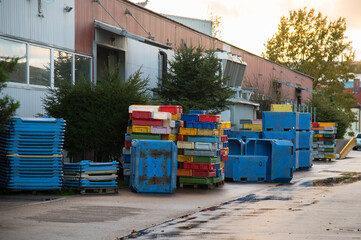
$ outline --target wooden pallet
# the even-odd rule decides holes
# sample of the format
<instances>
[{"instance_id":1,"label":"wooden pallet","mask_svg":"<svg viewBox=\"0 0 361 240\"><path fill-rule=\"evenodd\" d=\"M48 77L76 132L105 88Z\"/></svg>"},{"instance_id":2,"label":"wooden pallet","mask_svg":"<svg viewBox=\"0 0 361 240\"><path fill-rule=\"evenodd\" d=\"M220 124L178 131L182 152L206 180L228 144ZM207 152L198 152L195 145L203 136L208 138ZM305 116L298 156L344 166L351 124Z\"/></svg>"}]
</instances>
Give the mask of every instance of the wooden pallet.
<instances>
[{"instance_id":1,"label":"wooden pallet","mask_svg":"<svg viewBox=\"0 0 361 240\"><path fill-rule=\"evenodd\" d=\"M118 188L83 188L85 189L79 188L72 188L66 187L65 189L74 191L84 195L89 194L113 194L118 193Z\"/></svg>"}]
</instances>

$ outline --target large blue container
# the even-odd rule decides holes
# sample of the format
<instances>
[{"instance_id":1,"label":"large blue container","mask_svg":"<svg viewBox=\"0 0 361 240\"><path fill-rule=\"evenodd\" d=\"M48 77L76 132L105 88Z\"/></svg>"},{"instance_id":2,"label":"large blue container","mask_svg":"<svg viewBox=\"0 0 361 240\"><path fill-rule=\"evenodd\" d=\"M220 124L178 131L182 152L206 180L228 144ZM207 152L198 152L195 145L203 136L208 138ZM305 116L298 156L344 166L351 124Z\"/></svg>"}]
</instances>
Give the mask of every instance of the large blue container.
<instances>
[{"instance_id":1,"label":"large blue container","mask_svg":"<svg viewBox=\"0 0 361 240\"><path fill-rule=\"evenodd\" d=\"M310 149L312 148L313 140L313 135L311 131L297 131L296 134L296 149Z\"/></svg>"},{"instance_id":2,"label":"large blue container","mask_svg":"<svg viewBox=\"0 0 361 240\"><path fill-rule=\"evenodd\" d=\"M233 138L245 140L251 138L258 139L262 138L262 133L261 131L257 131L243 130L237 131L232 130L230 133L229 138Z\"/></svg>"},{"instance_id":3,"label":"large blue container","mask_svg":"<svg viewBox=\"0 0 361 240\"><path fill-rule=\"evenodd\" d=\"M296 113L294 112L263 112L262 115L262 130L265 131L296 131Z\"/></svg>"},{"instance_id":4,"label":"large blue container","mask_svg":"<svg viewBox=\"0 0 361 240\"><path fill-rule=\"evenodd\" d=\"M299 164L299 168L311 168L313 164L312 155L312 154L311 150L297 150L295 154L296 154L296 159L297 159Z\"/></svg>"},{"instance_id":5,"label":"large blue container","mask_svg":"<svg viewBox=\"0 0 361 240\"><path fill-rule=\"evenodd\" d=\"M267 168L268 156L249 156L233 155L229 155L229 160L225 162L225 178L231 178L237 182L265 182L267 174Z\"/></svg>"},{"instance_id":6,"label":"large blue container","mask_svg":"<svg viewBox=\"0 0 361 240\"><path fill-rule=\"evenodd\" d=\"M132 146L131 167L130 186L137 192L162 193L171 193L176 189L177 161L177 147L173 141L147 140L132 140Z\"/></svg>"},{"instance_id":7,"label":"large blue container","mask_svg":"<svg viewBox=\"0 0 361 240\"><path fill-rule=\"evenodd\" d=\"M246 142L245 151L245 155L268 156L267 168L267 172L266 181L271 182L290 182L293 176L292 158L294 158L293 145L291 141L285 140L263 139L251 139Z\"/></svg>"},{"instance_id":8,"label":"large blue container","mask_svg":"<svg viewBox=\"0 0 361 240\"><path fill-rule=\"evenodd\" d=\"M296 115L296 129L299 130L306 131L310 131L311 114L309 113L301 113L297 112Z\"/></svg>"},{"instance_id":9,"label":"large blue container","mask_svg":"<svg viewBox=\"0 0 361 240\"><path fill-rule=\"evenodd\" d=\"M228 139L229 151L229 155L244 155L244 141L241 139L234 138L230 138Z\"/></svg>"}]
</instances>

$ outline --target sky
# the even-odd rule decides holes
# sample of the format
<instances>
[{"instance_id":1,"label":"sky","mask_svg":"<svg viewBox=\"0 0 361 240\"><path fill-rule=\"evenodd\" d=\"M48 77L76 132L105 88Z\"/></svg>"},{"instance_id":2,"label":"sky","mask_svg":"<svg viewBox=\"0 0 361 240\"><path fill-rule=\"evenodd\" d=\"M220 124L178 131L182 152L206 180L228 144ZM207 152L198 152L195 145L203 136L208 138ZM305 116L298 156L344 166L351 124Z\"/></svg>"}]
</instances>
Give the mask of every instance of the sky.
<instances>
[{"instance_id":1,"label":"sky","mask_svg":"<svg viewBox=\"0 0 361 240\"><path fill-rule=\"evenodd\" d=\"M282 16L289 16L289 11L307 7L307 9L315 8L316 12L320 12L330 20L335 20L341 17L346 18L347 28L346 35L352 43L352 47L356 54L356 60L361 61L361 0L149 0L146 8L155 12L160 13L209 20L211 14L221 17L220 35L220 39L245 50L258 55L265 51L265 45L268 39L277 32L278 25ZM133 2L141 2L145 0L130 0Z\"/></svg>"}]
</instances>

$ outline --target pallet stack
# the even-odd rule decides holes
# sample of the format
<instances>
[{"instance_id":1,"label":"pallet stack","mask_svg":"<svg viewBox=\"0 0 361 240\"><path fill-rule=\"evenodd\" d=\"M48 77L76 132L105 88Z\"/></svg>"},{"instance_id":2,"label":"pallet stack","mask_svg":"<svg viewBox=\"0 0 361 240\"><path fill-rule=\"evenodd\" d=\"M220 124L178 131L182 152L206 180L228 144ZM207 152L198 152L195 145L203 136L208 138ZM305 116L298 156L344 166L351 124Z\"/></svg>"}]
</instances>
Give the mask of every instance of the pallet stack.
<instances>
[{"instance_id":1,"label":"pallet stack","mask_svg":"<svg viewBox=\"0 0 361 240\"><path fill-rule=\"evenodd\" d=\"M14 190L32 190L36 191L45 190L56 190L62 188L62 148L64 139L65 123L64 119L57 119L49 117L37 118L23 118L17 117L11 119L11 122L5 126L6 130L0 133L0 186Z\"/></svg>"},{"instance_id":2,"label":"pallet stack","mask_svg":"<svg viewBox=\"0 0 361 240\"><path fill-rule=\"evenodd\" d=\"M312 125L313 137L313 158L316 160L327 160L336 159L336 142L335 138L337 131L336 123L322 122L312 122L311 125Z\"/></svg>"},{"instance_id":3,"label":"pallet stack","mask_svg":"<svg viewBox=\"0 0 361 240\"><path fill-rule=\"evenodd\" d=\"M65 163L63 168L64 172L64 186L70 188L82 191L82 192L86 193L89 191L99 191L106 192L110 190L117 191L117 177L118 165L117 161L110 162L106 163L96 163L88 160L84 160L78 163Z\"/></svg>"},{"instance_id":4,"label":"pallet stack","mask_svg":"<svg viewBox=\"0 0 361 240\"><path fill-rule=\"evenodd\" d=\"M206 115L206 111L194 110L187 114L182 114L181 119L185 122L185 126L180 128L177 142L178 150L178 169L177 174L179 177L179 181L181 189L185 185L192 185L196 187L200 184L207 185L212 188L215 184L222 184L224 181L224 161L228 160L228 155L229 151L228 144L228 136L231 126L230 122L221 122L221 117L218 115Z\"/></svg>"},{"instance_id":5,"label":"pallet stack","mask_svg":"<svg viewBox=\"0 0 361 240\"><path fill-rule=\"evenodd\" d=\"M125 145L123 149L123 157L122 161L123 169L123 174L126 178L126 181L129 182L131 154L131 141L135 139L146 140L165 140L176 141L179 127L183 126L183 122L180 121L183 110L181 106L163 106L141 105L131 105L129 108L129 118L127 130L127 134L125 134Z\"/></svg>"}]
</instances>

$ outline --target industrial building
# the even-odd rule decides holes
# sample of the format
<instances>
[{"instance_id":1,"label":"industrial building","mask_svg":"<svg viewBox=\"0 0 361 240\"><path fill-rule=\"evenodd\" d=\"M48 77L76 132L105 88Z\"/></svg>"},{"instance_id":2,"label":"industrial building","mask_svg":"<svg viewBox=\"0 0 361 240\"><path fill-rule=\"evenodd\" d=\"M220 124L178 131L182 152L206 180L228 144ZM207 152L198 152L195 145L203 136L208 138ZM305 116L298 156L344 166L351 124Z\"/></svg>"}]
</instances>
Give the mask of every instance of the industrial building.
<instances>
[{"instance_id":1,"label":"industrial building","mask_svg":"<svg viewBox=\"0 0 361 240\"><path fill-rule=\"evenodd\" d=\"M201 46L205 49L214 49L223 65L224 74L231 77L229 85L238 90L233 109L225 113L225 117L235 123L241 118L253 118L255 110L258 104L250 102L242 93L242 86L244 82L248 87L257 88L260 93L271 94L276 90L280 97L289 103L301 104L307 102L312 97L312 78L306 75L262 58L211 36L208 31L201 31L185 25L192 24L192 19L180 23L172 18L154 12L125 0L12 0L1 0L0 5L0 58L19 57L18 70L11 74L5 93L19 101L21 105L17 112L19 116L27 117L43 113L42 100L45 96L48 88L56 88L60 81L71 81L75 83L82 75L86 79L95 83L102 78L102 72L105 66L112 69L117 63L121 66L119 74L125 79L140 68L144 77L149 76L151 87L157 86L158 80L167 72L167 61L172 59L175 50L182 45L193 46ZM210 26L206 21L203 25L198 21L193 20L193 25Z\"/></svg>"}]
</instances>

